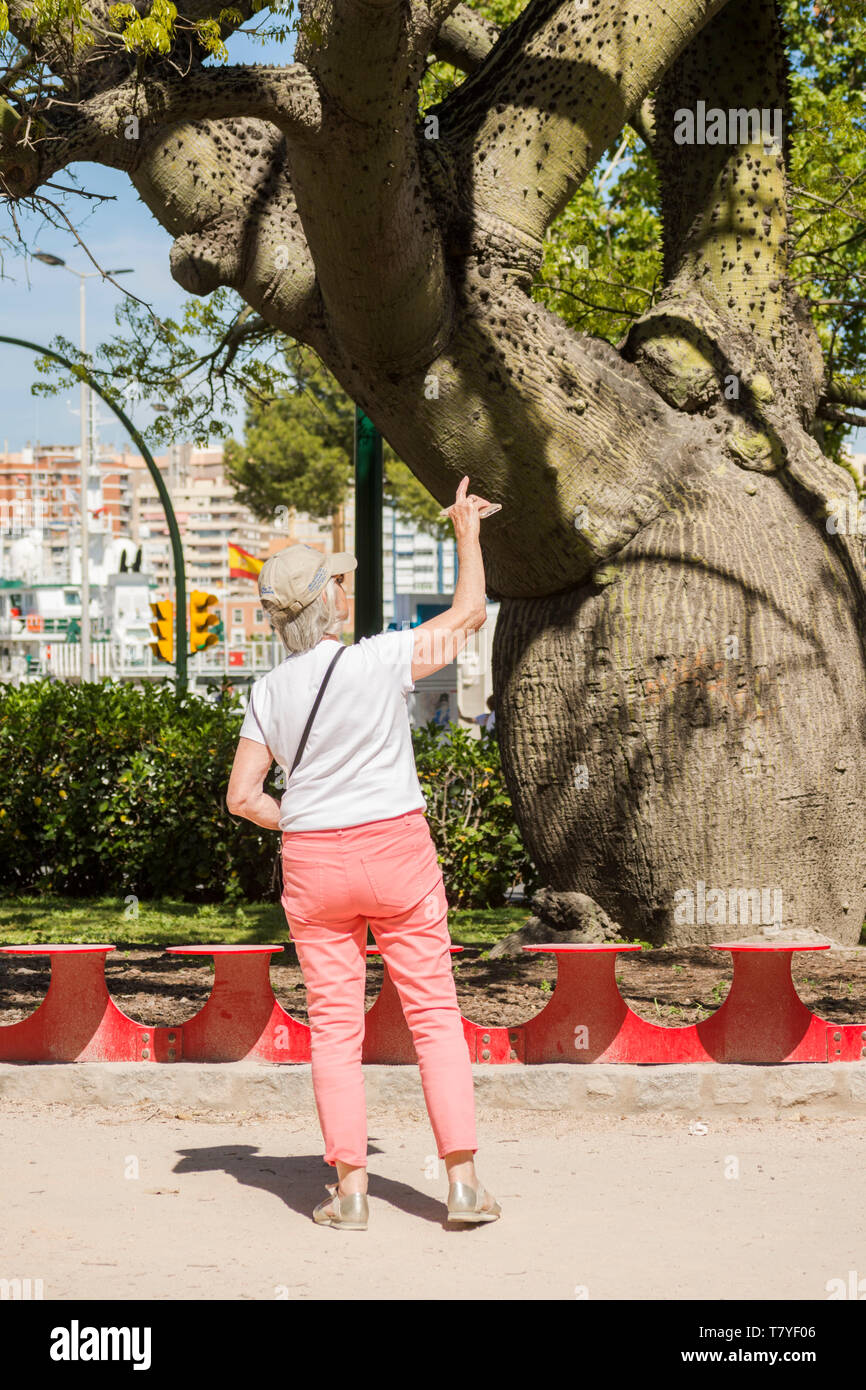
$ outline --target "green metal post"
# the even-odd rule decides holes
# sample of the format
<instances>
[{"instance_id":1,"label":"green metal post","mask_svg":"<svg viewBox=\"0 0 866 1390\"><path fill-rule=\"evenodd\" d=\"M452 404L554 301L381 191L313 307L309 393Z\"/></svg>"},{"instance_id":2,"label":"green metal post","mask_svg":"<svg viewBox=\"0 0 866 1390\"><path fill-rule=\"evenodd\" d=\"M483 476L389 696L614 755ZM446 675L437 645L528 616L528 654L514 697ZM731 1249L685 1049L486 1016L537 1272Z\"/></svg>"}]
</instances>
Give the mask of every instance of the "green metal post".
<instances>
[{"instance_id":1,"label":"green metal post","mask_svg":"<svg viewBox=\"0 0 866 1390\"><path fill-rule=\"evenodd\" d=\"M26 340L0 335L0 342L23 347L56 361L77 375L83 372L88 385L120 420L130 437L140 450L155 485L166 516L173 555L175 578L176 637L175 682L177 695L184 693L187 687L187 651L186 596L184 561L181 539L170 497L163 478L145 442L123 410L106 396L89 372L52 350ZM86 505L86 498L82 498L82 506Z\"/></svg>"},{"instance_id":2,"label":"green metal post","mask_svg":"<svg viewBox=\"0 0 866 1390\"><path fill-rule=\"evenodd\" d=\"M381 434L360 407L356 406L354 436L355 486L355 553L358 563L355 575L355 641L381 633L383 625L382 534L383 478L383 444Z\"/></svg>"}]
</instances>

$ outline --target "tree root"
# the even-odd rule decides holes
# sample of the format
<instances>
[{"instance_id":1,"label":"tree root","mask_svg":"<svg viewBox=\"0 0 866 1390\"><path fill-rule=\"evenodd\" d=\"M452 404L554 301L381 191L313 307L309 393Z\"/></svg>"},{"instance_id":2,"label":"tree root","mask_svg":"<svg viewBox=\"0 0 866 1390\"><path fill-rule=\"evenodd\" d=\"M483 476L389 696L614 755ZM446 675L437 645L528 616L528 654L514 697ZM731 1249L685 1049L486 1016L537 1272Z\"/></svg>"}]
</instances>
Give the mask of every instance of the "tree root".
<instances>
[{"instance_id":1,"label":"tree root","mask_svg":"<svg viewBox=\"0 0 866 1390\"><path fill-rule=\"evenodd\" d=\"M534 913L523 927L499 941L488 953L488 959L521 955L523 945L549 943L599 943L607 941L625 941L620 925L612 921L594 899L583 893L542 888L530 899Z\"/></svg>"}]
</instances>

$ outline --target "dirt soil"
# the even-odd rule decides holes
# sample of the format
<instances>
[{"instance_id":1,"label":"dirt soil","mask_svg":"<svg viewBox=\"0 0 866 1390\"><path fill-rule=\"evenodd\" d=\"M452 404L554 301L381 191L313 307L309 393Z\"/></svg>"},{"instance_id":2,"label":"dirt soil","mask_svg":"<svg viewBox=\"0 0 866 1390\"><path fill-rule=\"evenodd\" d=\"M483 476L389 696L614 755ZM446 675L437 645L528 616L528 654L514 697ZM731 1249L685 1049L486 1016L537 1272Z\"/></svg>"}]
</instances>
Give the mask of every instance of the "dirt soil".
<instances>
[{"instance_id":1,"label":"dirt soil","mask_svg":"<svg viewBox=\"0 0 866 1390\"><path fill-rule=\"evenodd\" d=\"M620 957L616 966L621 993L634 1012L646 1020L673 1028L707 1019L726 998L732 975L731 956L708 948L648 950ZM152 1026L181 1024L201 1009L210 991L214 971L207 962L195 964L152 948L109 953L106 965L107 985L118 1006L132 1019ZM538 1014L548 1000L557 975L553 956L540 955L524 959L482 960L483 948L467 947L454 957L458 999L465 1018L492 1026L514 1026ZM795 953L791 972L800 997L815 1013L833 1023L866 1022L866 947ZM50 979L47 959L0 957L0 1025L16 1022L30 1014L44 998ZM306 992L292 946L272 958L271 977L276 997L291 1016L307 1022ZM370 957L367 966L366 1007L371 1007L381 987L383 963Z\"/></svg>"}]
</instances>

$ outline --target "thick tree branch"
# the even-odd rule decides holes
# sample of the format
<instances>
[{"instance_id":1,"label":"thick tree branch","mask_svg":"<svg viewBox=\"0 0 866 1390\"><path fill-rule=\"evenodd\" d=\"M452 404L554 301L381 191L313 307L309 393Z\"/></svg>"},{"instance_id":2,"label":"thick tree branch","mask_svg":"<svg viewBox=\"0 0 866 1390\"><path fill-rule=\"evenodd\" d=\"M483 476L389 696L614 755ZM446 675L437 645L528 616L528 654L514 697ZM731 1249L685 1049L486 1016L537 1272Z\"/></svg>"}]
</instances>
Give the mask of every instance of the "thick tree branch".
<instances>
[{"instance_id":1,"label":"thick tree branch","mask_svg":"<svg viewBox=\"0 0 866 1390\"><path fill-rule=\"evenodd\" d=\"M437 59L447 62L468 74L478 68L499 38L501 32L498 27L465 4L460 4L442 24L433 42L431 51Z\"/></svg>"},{"instance_id":2,"label":"thick tree branch","mask_svg":"<svg viewBox=\"0 0 866 1390\"><path fill-rule=\"evenodd\" d=\"M655 104L657 129L654 153L660 174L664 228L664 301L688 292L693 285L716 296L734 316L744 319L753 331L780 351L785 302L783 290L787 260L787 217L783 142L787 103L787 77L774 0L732 0L723 12L701 31L661 81ZM720 113L724 123L711 144L693 116L693 131L677 112L696 113L701 100L706 111ZM748 111L767 112L768 124L748 118ZM728 130L731 110L738 124ZM744 32L750 35L749 43L740 42ZM778 113L771 131L770 113Z\"/></svg>"},{"instance_id":3,"label":"thick tree branch","mask_svg":"<svg viewBox=\"0 0 866 1390\"><path fill-rule=\"evenodd\" d=\"M287 173L285 141L271 124L248 119L177 126L150 138L131 179L147 205L176 238L171 254L172 275L187 291L204 296L222 284L235 289L269 323L315 348L323 357L335 349L327 326L313 262Z\"/></svg>"},{"instance_id":4,"label":"thick tree branch","mask_svg":"<svg viewBox=\"0 0 866 1390\"><path fill-rule=\"evenodd\" d=\"M193 68L179 78L166 60L146 60L140 84L101 59L90 69L104 75L106 89L64 111L56 101L39 114L45 128L28 132L26 154L19 129L4 150L7 192L21 197L72 158L91 158L126 169L159 220L178 238L172 256L173 275L188 289L205 294L218 283L240 288L267 318L306 341L329 339L328 314L352 353L385 371L399 372L433 357L450 331L452 303L434 204L420 177L415 140L417 90L431 39L454 5L415 10L391 1L375 6L340 0L331 7L308 4L296 62L289 70ZM309 239L316 239L316 268L309 259ZM323 158L329 162L327 185L322 180ZM74 91L78 72L72 74L67 89Z\"/></svg>"},{"instance_id":5,"label":"thick tree branch","mask_svg":"<svg viewBox=\"0 0 866 1390\"><path fill-rule=\"evenodd\" d=\"M556 315L533 303L494 266L469 267L465 289L466 307L442 356L393 384L337 357L326 364L350 396L370 415L400 458L444 506L465 473L480 494L503 503L503 511L483 537L489 594L546 594L585 580L668 503L668 489L690 456L693 422L669 408L634 368L609 345L574 333ZM527 514L535 518L531 539L522 524ZM511 403L521 400L518 428ZM519 334L502 326L520 323Z\"/></svg>"},{"instance_id":6,"label":"thick tree branch","mask_svg":"<svg viewBox=\"0 0 866 1390\"><path fill-rule=\"evenodd\" d=\"M184 76L171 75L133 77L85 101L68 104L53 94L37 105L33 114L37 130L28 140L23 122L14 126L0 111L0 136L5 135L0 156L0 173L11 196L22 196L69 163L81 159L97 159L103 163L130 171L136 169L147 134L183 121L245 116L266 119L287 135L311 134L318 129L321 115L316 85L303 65L295 64L282 68L247 67L199 68Z\"/></svg>"},{"instance_id":7,"label":"thick tree branch","mask_svg":"<svg viewBox=\"0 0 866 1390\"><path fill-rule=\"evenodd\" d=\"M830 402L862 409L866 409L866 388L854 385L839 378L831 378L822 400L822 404Z\"/></svg>"},{"instance_id":8,"label":"thick tree branch","mask_svg":"<svg viewBox=\"0 0 866 1390\"><path fill-rule=\"evenodd\" d=\"M850 411L846 411L828 404L821 404L817 412L819 418L836 423L844 423L860 429L866 426L866 415L857 415Z\"/></svg>"},{"instance_id":9,"label":"thick tree branch","mask_svg":"<svg viewBox=\"0 0 866 1390\"><path fill-rule=\"evenodd\" d=\"M522 14L505 30L483 64L438 106L442 152L453 165L452 181L459 198L470 197L478 214L487 215L514 229L515 238L539 247L545 232L604 150L611 144L667 69L699 31L725 4L727 0L670 0L662 6L647 0L615 0L603 6L554 0L532 0Z\"/></svg>"},{"instance_id":10,"label":"thick tree branch","mask_svg":"<svg viewBox=\"0 0 866 1390\"><path fill-rule=\"evenodd\" d=\"M327 5L310 2L303 17L316 18L320 32L314 40L309 24L301 30L295 56L310 69L321 93L322 123L315 140L293 143L288 152L291 179L307 238L315 247L317 276L325 308L350 356L395 377L436 356L452 329L454 304L434 198L419 167L416 128L418 87L436 30L455 4L445 4L440 12L389 0L380 4L343 0ZM322 187L322 157L328 158L328 184Z\"/></svg>"}]
</instances>

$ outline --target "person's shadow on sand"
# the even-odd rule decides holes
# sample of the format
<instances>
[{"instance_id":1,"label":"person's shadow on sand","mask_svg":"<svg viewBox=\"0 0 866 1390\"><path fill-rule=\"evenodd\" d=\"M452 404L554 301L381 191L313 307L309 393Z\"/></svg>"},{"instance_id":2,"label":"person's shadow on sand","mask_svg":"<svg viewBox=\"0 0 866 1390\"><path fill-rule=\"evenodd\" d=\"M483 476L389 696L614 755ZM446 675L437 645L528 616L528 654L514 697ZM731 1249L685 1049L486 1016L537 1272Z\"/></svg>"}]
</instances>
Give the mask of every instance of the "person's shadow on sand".
<instances>
[{"instance_id":1,"label":"person's shadow on sand","mask_svg":"<svg viewBox=\"0 0 866 1390\"><path fill-rule=\"evenodd\" d=\"M313 1207L325 1199L324 1182L337 1182L336 1168L321 1177L312 1170L318 1155L268 1156L253 1145L228 1144L217 1146L177 1150L179 1157L173 1171L179 1173L223 1171L244 1185L255 1187L272 1194L301 1215L311 1220ZM409 1214L442 1226L449 1230L473 1230L484 1224L458 1223L447 1225L446 1195L438 1196L374 1173L368 1173L368 1196L381 1199ZM370 1153L381 1152L371 1140Z\"/></svg>"}]
</instances>

